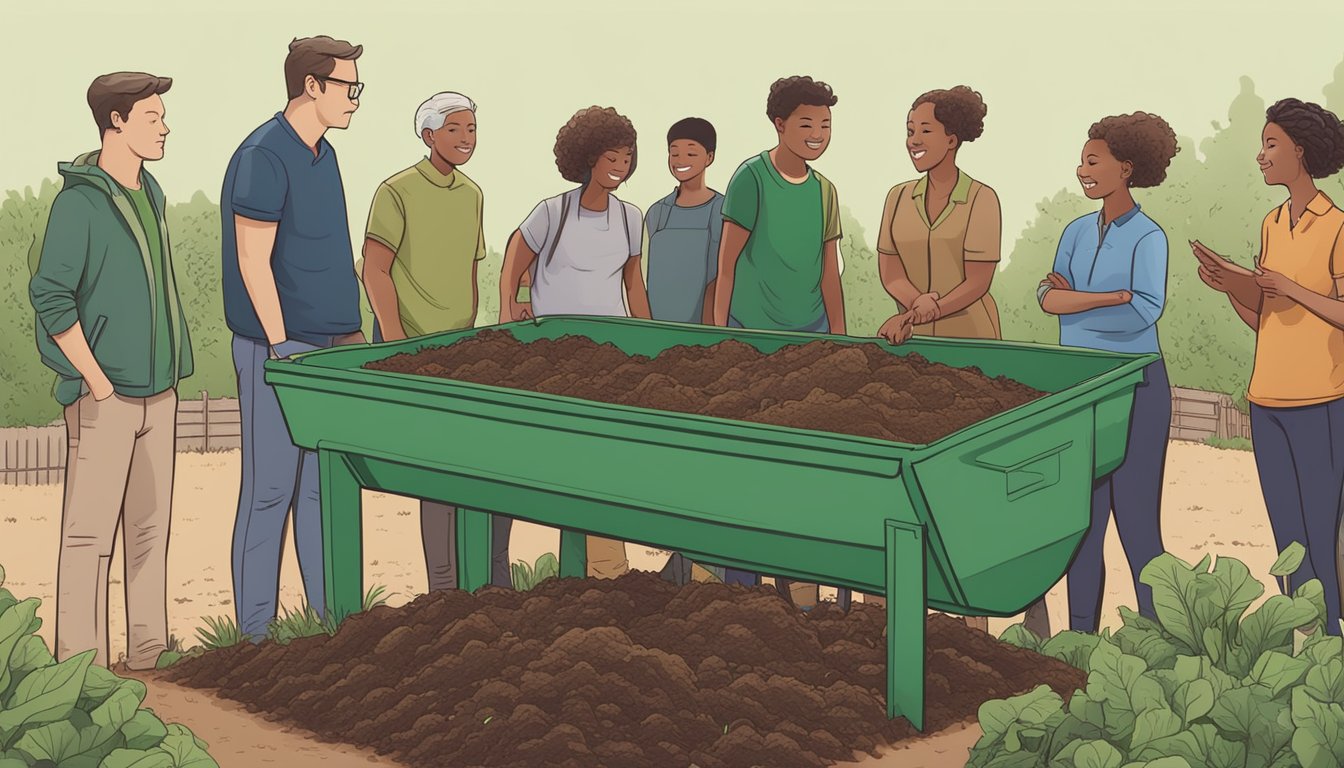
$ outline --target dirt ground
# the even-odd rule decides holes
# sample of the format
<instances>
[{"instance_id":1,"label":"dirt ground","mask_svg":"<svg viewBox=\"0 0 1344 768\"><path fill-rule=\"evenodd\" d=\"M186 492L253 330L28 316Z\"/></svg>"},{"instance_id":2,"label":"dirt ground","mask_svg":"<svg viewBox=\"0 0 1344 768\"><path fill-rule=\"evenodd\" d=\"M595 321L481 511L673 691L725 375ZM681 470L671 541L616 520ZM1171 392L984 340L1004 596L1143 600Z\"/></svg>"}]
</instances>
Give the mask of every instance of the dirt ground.
<instances>
[{"instance_id":1,"label":"dirt ground","mask_svg":"<svg viewBox=\"0 0 1344 768\"><path fill-rule=\"evenodd\" d=\"M1276 556L1251 453L1173 442L1168 457L1164 503L1164 538L1167 550L1193 563L1208 553L1237 557L1266 582L1266 598L1274 587L1266 572ZM239 453L179 454L170 563L170 631L191 646L204 616L231 615L230 548L239 473ZM247 713L240 706L151 679L150 705L163 719L185 723L211 745L211 751L224 767L268 764L285 754L287 765L322 764L328 767L393 764L367 752L319 742L300 729L278 727ZM61 486L0 487L0 561L6 569L6 585L17 597L41 597L42 637L52 644L59 531ZM403 605L426 588L415 501L399 497L365 492L366 584L386 586L390 605ZM907 747L848 766L959 766L979 734L974 725L954 727ZM1106 625L1117 627L1116 606L1133 604L1133 591L1123 553L1112 525L1107 535ZM530 561L558 547L558 531L519 521L511 540L511 559ZM114 577L109 607L112 658L124 654L124 604L119 587L121 579ZM302 598L297 566L291 547L284 555L281 602L296 607ZM628 553L632 569L660 569L668 554L630 544ZM1066 582L1061 582L1046 598L1056 630L1066 625ZM990 631L996 634L1020 619L990 619ZM120 547L111 564L115 575L122 571ZM822 589L823 599L834 591Z\"/></svg>"}]
</instances>

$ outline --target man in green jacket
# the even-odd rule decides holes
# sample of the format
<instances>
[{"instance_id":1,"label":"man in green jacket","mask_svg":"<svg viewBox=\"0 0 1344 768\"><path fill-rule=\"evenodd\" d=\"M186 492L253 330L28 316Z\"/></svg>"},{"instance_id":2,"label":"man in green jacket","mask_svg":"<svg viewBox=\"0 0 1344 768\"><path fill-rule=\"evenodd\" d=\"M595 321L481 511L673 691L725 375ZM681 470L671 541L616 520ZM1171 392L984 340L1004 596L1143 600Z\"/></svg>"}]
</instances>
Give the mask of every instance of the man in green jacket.
<instances>
[{"instance_id":1,"label":"man in green jacket","mask_svg":"<svg viewBox=\"0 0 1344 768\"><path fill-rule=\"evenodd\" d=\"M175 283L165 220L163 191L142 164L163 158L167 130L163 98L172 80L143 73L119 72L98 77L88 89L88 102L101 135L101 148L58 166L64 185L54 202L30 285L30 299L36 311L36 342L43 362L57 373L54 396L65 409L68 444L58 575L55 643L59 661L93 648L96 665L109 665L106 607L110 565L118 523L123 524L129 668L138 670L156 667L167 650L166 572L176 441L177 383L194 370L187 329Z\"/></svg>"}]
</instances>

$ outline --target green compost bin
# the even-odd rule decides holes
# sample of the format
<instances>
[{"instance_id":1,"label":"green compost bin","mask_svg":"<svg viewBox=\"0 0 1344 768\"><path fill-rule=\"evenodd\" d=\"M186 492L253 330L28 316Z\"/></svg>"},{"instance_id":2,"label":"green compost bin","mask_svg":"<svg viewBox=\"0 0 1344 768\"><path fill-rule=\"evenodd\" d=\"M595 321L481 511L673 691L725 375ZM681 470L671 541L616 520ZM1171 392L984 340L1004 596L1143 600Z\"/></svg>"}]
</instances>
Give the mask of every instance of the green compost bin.
<instances>
[{"instance_id":1,"label":"green compost bin","mask_svg":"<svg viewBox=\"0 0 1344 768\"><path fill-rule=\"evenodd\" d=\"M469 337L485 329L469 329L383 344L335 348L266 363L266 381L274 386L294 443L320 456L328 609L342 615L359 609L362 590L360 487L458 505L459 574L465 589L488 583L490 512L562 529L561 575L582 575L582 539L590 533L685 553L697 561L885 595L888 599L889 715L904 715L923 728L923 621L927 607L967 615L1011 616L1024 610L1063 577L1089 526L1091 485L1123 461L1135 386L1155 355L1128 355L1046 345L917 337L898 347L870 338L747 330L617 318L549 317L499 326L524 342L575 335L649 357L676 345L710 345L733 338L766 352L821 338L843 343L877 344L897 355L917 353L932 361L1016 379L1049 395L923 445L601 403L444 379L363 369L365 363Z\"/></svg>"}]
</instances>

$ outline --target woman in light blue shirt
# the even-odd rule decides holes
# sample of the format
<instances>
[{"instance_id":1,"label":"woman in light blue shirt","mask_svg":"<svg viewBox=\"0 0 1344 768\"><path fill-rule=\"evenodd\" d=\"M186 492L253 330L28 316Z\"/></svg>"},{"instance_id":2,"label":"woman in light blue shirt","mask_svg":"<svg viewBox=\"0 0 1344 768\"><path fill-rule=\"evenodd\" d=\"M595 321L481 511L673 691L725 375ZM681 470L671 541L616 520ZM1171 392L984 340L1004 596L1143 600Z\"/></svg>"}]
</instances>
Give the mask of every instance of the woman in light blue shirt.
<instances>
[{"instance_id":1,"label":"woman in light blue shirt","mask_svg":"<svg viewBox=\"0 0 1344 768\"><path fill-rule=\"evenodd\" d=\"M1145 112L1104 118L1091 126L1076 175L1087 198L1102 201L1101 209L1072 221L1062 233L1052 271L1040 285L1037 296L1043 311L1059 317L1061 345L1128 353L1161 353L1156 324L1164 309L1167 277L1168 248L1166 234L1135 202L1131 189L1158 187L1178 149L1175 133L1162 118ZM1071 631L1097 632L1106 573L1102 554L1106 528L1112 511L1130 566L1140 614L1154 620L1151 588L1139 582L1142 569L1164 551L1160 531L1160 509L1171 414L1171 393L1164 362L1160 359L1145 368L1143 382L1136 388L1125 461L1110 475L1094 484L1091 526L1067 575Z\"/></svg>"}]
</instances>

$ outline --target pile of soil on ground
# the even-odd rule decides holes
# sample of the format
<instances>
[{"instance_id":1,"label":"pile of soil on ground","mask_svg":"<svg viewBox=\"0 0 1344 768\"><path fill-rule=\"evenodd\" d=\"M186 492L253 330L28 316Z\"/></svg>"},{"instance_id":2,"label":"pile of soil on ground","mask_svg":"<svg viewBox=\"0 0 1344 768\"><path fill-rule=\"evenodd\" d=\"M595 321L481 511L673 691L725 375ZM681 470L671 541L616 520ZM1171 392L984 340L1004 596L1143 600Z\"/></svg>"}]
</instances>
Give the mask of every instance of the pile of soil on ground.
<instances>
[{"instance_id":1,"label":"pile of soil on ground","mask_svg":"<svg viewBox=\"0 0 1344 768\"><path fill-rule=\"evenodd\" d=\"M550 579L524 593L487 586L475 595L459 591L433 592L399 608L381 607L350 617L334 636L229 648L186 659L168 670L167 679L236 700L269 718L300 725L327 739L374 749L406 764L428 768L561 766L647 768L821 767L918 735L904 718L886 719L885 614L881 607L855 604L847 615L828 602L805 614L789 607L773 589L696 582L679 588L651 573L637 571L613 580ZM1062 662L1008 645L947 615L931 614L927 623L927 733L976 717L981 702L1025 692L1044 682L1065 698L1086 685L1086 675Z\"/></svg>"},{"instance_id":2,"label":"pile of soil on ground","mask_svg":"<svg viewBox=\"0 0 1344 768\"><path fill-rule=\"evenodd\" d=\"M974 367L960 368L931 362L919 354L894 355L877 344L843 344L823 339L790 346L768 355L745 343L729 340L708 347L678 345L652 358L627 355L615 346L573 336L523 343L507 331L490 329L456 342L367 363L366 369L430 376L617 404L920 444L928 443L1046 394L1004 377L990 378Z\"/></svg>"}]
</instances>

